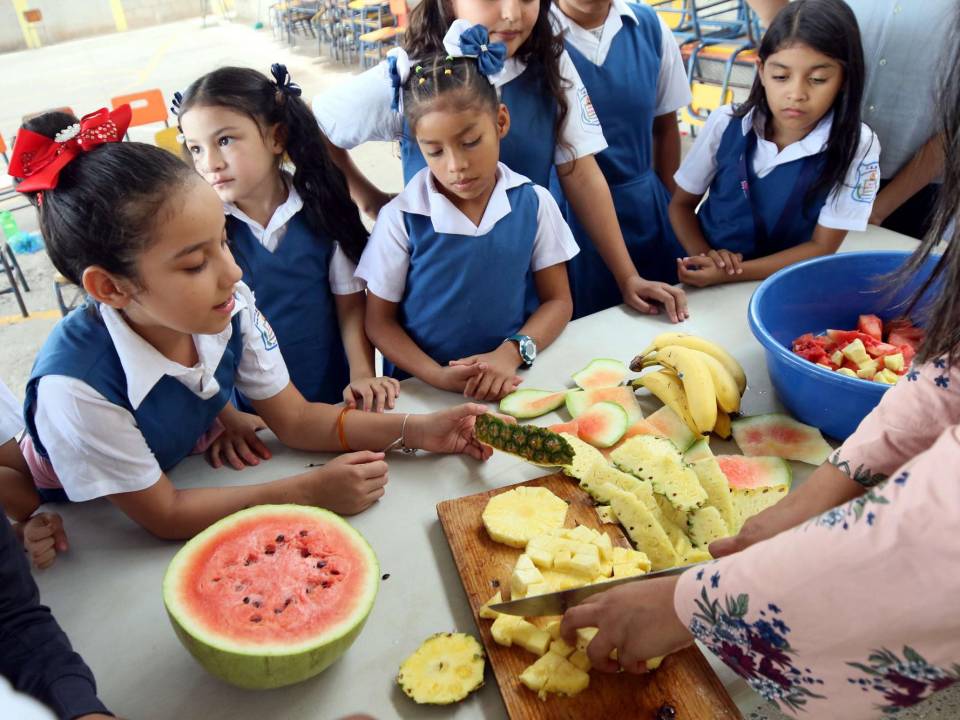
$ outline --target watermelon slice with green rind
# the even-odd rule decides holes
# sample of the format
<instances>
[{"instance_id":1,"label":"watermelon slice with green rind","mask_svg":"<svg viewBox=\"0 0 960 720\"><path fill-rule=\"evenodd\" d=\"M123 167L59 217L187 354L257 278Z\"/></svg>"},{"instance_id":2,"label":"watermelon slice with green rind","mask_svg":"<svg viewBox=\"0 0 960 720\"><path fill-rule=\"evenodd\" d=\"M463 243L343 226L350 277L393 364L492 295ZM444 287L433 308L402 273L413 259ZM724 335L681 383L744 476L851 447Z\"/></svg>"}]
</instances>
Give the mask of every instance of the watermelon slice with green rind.
<instances>
[{"instance_id":1,"label":"watermelon slice with green rind","mask_svg":"<svg viewBox=\"0 0 960 720\"><path fill-rule=\"evenodd\" d=\"M524 388L509 394L500 401L499 410L503 413L519 419L528 419L538 417L557 409L564 404L566 391L552 391Z\"/></svg>"},{"instance_id":2,"label":"watermelon slice with green rind","mask_svg":"<svg viewBox=\"0 0 960 720\"><path fill-rule=\"evenodd\" d=\"M606 358L593 360L584 368L572 376L574 383L582 389L586 390L600 388L615 387L621 384L630 373L629 368L622 361Z\"/></svg>"},{"instance_id":3,"label":"watermelon slice with green rind","mask_svg":"<svg viewBox=\"0 0 960 720\"><path fill-rule=\"evenodd\" d=\"M173 558L163 579L163 601L176 634L190 653L211 673L229 683L248 689L268 689L299 682L318 674L341 656L358 636L374 603L380 580L379 564L368 542L343 519L324 509L294 505L261 505L235 513L215 523L186 543Z\"/></svg>"},{"instance_id":4,"label":"watermelon slice with green rind","mask_svg":"<svg viewBox=\"0 0 960 720\"><path fill-rule=\"evenodd\" d=\"M785 414L770 414L740 418L732 423L733 437L745 456L773 456L818 465L822 464L833 451L818 429L800 422Z\"/></svg>"},{"instance_id":5,"label":"watermelon slice with green rind","mask_svg":"<svg viewBox=\"0 0 960 720\"><path fill-rule=\"evenodd\" d=\"M788 462L781 458L775 457L749 457L738 455L720 455L715 458L728 482L731 490L781 486L790 487L792 480L792 470Z\"/></svg>"},{"instance_id":6,"label":"watermelon slice with green rind","mask_svg":"<svg viewBox=\"0 0 960 720\"><path fill-rule=\"evenodd\" d=\"M620 405L626 412L628 416L628 424L631 425L644 418L632 387L624 386L607 388L600 388L589 390L572 390L567 392L565 400L567 409L571 416L575 418L587 411L592 406L600 402L614 402Z\"/></svg>"},{"instance_id":7,"label":"watermelon slice with green rind","mask_svg":"<svg viewBox=\"0 0 960 720\"><path fill-rule=\"evenodd\" d=\"M617 403L604 401L591 406L587 411L576 418L579 437L595 447L602 448L610 447L615 444L623 437L628 425L628 417L626 411Z\"/></svg>"}]
</instances>

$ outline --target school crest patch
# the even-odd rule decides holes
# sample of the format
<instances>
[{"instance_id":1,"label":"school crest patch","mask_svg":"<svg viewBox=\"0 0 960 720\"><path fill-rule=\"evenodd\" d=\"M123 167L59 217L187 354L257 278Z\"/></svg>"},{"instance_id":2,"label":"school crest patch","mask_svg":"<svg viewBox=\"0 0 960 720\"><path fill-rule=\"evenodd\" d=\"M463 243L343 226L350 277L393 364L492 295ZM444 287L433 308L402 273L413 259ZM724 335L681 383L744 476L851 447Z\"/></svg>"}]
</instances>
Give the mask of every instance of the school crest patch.
<instances>
[{"instance_id":1,"label":"school crest patch","mask_svg":"<svg viewBox=\"0 0 960 720\"><path fill-rule=\"evenodd\" d=\"M578 91L578 98L580 110L581 121L586 126L590 126L599 127L600 123L593 105L586 88L581 86Z\"/></svg>"},{"instance_id":2,"label":"school crest patch","mask_svg":"<svg viewBox=\"0 0 960 720\"><path fill-rule=\"evenodd\" d=\"M254 325L260 335L262 341L266 350L272 350L278 347L278 344L275 333L266 319L258 309L254 319Z\"/></svg>"},{"instance_id":3,"label":"school crest patch","mask_svg":"<svg viewBox=\"0 0 960 720\"><path fill-rule=\"evenodd\" d=\"M875 161L869 163L861 162L858 168L857 175L857 180L853 189L852 194L853 199L858 202L869 203L873 202L879 189L880 177L879 163Z\"/></svg>"}]
</instances>

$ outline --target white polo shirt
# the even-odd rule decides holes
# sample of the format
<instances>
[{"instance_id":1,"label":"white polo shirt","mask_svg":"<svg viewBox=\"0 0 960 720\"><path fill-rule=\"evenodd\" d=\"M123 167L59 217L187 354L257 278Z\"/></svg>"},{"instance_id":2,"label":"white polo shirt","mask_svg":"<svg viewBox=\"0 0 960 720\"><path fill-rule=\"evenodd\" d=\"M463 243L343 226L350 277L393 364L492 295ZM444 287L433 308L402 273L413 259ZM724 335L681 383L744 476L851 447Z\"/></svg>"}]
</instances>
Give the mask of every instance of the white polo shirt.
<instances>
[{"instance_id":1,"label":"white polo shirt","mask_svg":"<svg viewBox=\"0 0 960 720\"><path fill-rule=\"evenodd\" d=\"M859 146L842 184L838 184L829 195L818 217L818 224L828 228L851 231L861 231L866 229L879 185L880 175L879 167L880 145L876 136L866 124L862 124ZM684 159L674 178L680 188L694 195L703 195L709 188L717 172L716 155L723 135L733 117L733 105L725 105L711 113L692 148ZM763 138L762 121L757 132L757 143L752 162L752 168L757 177L763 178L780 165L819 153L826 148L832 123L832 113L828 113L806 137L779 150L776 144ZM754 110L739 120L744 136L753 128Z\"/></svg>"},{"instance_id":2,"label":"white polo shirt","mask_svg":"<svg viewBox=\"0 0 960 720\"><path fill-rule=\"evenodd\" d=\"M380 211L369 241L358 266L357 275L365 281L370 292L390 302L400 302L404 294L410 259L409 241L402 213L413 213L430 217L433 227L438 232L476 237L488 234L499 221L512 211L506 191L530 181L499 162L496 183L480 223L476 225L437 189L429 168L424 168L411 178L407 186ZM579 248L560 212L558 205L547 189L533 184L539 201L537 220L538 226L533 248L531 268L534 272L569 260L579 252Z\"/></svg>"},{"instance_id":3,"label":"white polo shirt","mask_svg":"<svg viewBox=\"0 0 960 720\"><path fill-rule=\"evenodd\" d=\"M551 19L560 34L581 53L597 66L603 65L615 37L623 27L624 18L636 25L637 19L633 10L625 0L612 0L605 22L599 28L585 29L562 12L556 4L550 5ZM686 69L677 43L663 19L657 16L661 31L661 60L658 75L655 116L667 114L687 105L692 101Z\"/></svg>"},{"instance_id":4,"label":"white polo shirt","mask_svg":"<svg viewBox=\"0 0 960 720\"><path fill-rule=\"evenodd\" d=\"M224 212L246 224L255 238L270 252L275 252L286 232L288 223L303 209L304 202L292 182L292 176L284 171L283 175L288 191L288 195L285 201L276 209L265 227L262 226L232 203L224 203ZM334 249L328 267L329 282L334 295L345 295L361 292L365 289L363 283L355 277L356 266L343 251L339 243L334 242Z\"/></svg>"},{"instance_id":5,"label":"white polo shirt","mask_svg":"<svg viewBox=\"0 0 960 720\"><path fill-rule=\"evenodd\" d=\"M331 142L341 148L349 149L368 141L398 141L403 133L403 117L391 109L393 90L387 69L387 62L383 61L373 68L342 83L314 99L313 110L321 128ZM569 55L564 51L559 59L560 73L568 106L568 112L561 127L554 155L555 164L562 164L578 158L599 153L607 147L600 124L589 119L591 114L578 112L579 107L589 105L589 96ZM498 89L520 75L526 68L526 64L513 57L507 59L503 70L493 77L493 84Z\"/></svg>"},{"instance_id":6,"label":"white polo shirt","mask_svg":"<svg viewBox=\"0 0 960 720\"><path fill-rule=\"evenodd\" d=\"M3 444L16 437L23 431L24 427L22 412L22 403L18 402L6 385L0 380L0 444Z\"/></svg>"},{"instance_id":7,"label":"white polo shirt","mask_svg":"<svg viewBox=\"0 0 960 720\"><path fill-rule=\"evenodd\" d=\"M58 375L48 375L40 378L34 416L37 432L64 489L71 501L84 501L111 494L143 490L157 482L163 472L139 429L131 412L111 402L85 382L75 378ZM126 377L127 395L135 410L164 375L171 375L201 399L209 399L221 388L214 375L233 333L232 322L216 335L193 335L199 358L197 366L186 367L167 358L134 331L114 308L101 304L100 311ZM289 385L289 375L276 343L266 341L273 331L256 308L252 291L242 282L236 286L233 315L240 314L240 326L243 337L242 353L235 377L236 388L255 401L272 397Z\"/></svg>"}]
</instances>

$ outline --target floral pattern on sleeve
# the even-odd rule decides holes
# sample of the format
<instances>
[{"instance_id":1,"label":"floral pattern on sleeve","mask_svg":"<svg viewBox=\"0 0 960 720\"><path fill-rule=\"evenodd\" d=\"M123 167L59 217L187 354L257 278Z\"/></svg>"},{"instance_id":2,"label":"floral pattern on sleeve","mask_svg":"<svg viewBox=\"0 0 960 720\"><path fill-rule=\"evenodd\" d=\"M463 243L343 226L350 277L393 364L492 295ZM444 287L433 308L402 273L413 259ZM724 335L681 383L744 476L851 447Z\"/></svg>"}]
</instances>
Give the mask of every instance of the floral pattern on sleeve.
<instances>
[{"instance_id":1,"label":"floral pattern on sleeve","mask_svg":"<svg viewBox=\"0 0 960 720\"><path fill-rule=\"evenodd\" d=\"M864 692L874 692L882 694L883 702L875 706L882 714L891 715L922 701L935 692L947 688L960 680L960 664L955 664L949 669L940 668L927 662L919 653L909 646L904 646L902 659L888 649L873 650L865 662L847 662L849 666L861 671L862 676L847 678L850 684L859 685Z\"/></svg>"},{"instance_id":2,"label":"floral pattern on sleeve","mask_svg":"<svg viewBox=\"0 0 960 720\"><path fill-rule=\"evenodd\" d=\"M795 667L792 657L795 653L787 637L791 630L784 620L784 613L777 605L770 603L756 614L753 621L748 620L750 598L748 594L726 595L723 600L711 599L705 583L696 604L698 611L693 616L690 629L695 638L704 644L767 700L778 706L782 705L795 712L803 709L809 699L820 699L825 697L814 692L813 687L824 684L822 680L814 676L811 669ZM711 589L719 589L720 575L718 571L708 579Z\"/></svg>"},{"instance_id":3,"label":"floral pattern on sleeve","mask_svg":"<svg viewBox=\"0 0 960 720\"><path fill-rule=\"evenodd\" d=\"M877 518L876 510L882 505L889 505L891 500L881 493L883 488L886 484L886 480L878 486L871 488L862 495L845 504L829 510L807 522L803 528L820 527L847 530L856 523L865 520L868 525L873 525ZM894 478L893 483L899 486L905 485L909 477L909 471L902 471Z\"/></svg>"}]
</instances>

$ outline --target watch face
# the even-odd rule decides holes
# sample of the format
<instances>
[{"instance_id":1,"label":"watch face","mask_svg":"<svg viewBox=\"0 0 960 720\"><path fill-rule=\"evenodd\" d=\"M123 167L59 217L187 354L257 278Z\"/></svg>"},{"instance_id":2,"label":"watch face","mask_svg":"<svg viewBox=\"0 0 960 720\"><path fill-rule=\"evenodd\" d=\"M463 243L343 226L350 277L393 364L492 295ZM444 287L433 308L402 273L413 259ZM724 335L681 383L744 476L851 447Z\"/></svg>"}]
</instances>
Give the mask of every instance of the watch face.
<instances>
[{"instance_id":1,"label":"watch face","mask_svg":"<svg viewBox=\"0 0 960 720\"><path fill-rule=\"evenodd\" d=\"M536 357L536 346L533 340L528 337L524 337L519 343L519 349L522 359L528 364L532 363Z\"/></svg>"}]
</instances>

